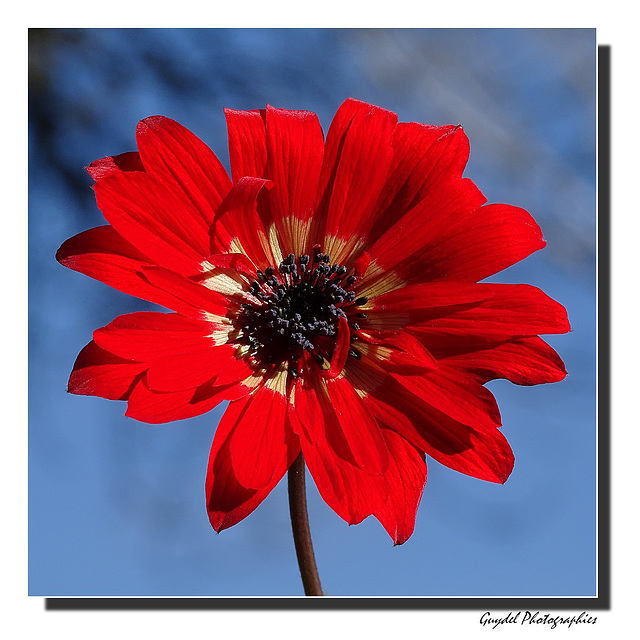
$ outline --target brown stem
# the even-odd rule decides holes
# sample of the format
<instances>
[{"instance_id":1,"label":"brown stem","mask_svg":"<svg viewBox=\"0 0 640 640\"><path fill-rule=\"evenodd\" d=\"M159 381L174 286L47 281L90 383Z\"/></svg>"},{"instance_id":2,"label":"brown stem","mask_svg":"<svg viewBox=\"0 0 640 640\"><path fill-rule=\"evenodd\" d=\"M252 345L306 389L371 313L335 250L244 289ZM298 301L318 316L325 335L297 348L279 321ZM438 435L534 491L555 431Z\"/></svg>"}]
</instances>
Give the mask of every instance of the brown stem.
<instances>
[{"instance_id":1,"label":"brown stem","mask_svg":"<svg viewBox=\"0 0 640 640\"><path fill-rule=\"evenodd\" d=\"M305 482L305 465L302 452L289 469L288 476L289 504L294 542L301 576L306 596L322 596L323 594L316 564L312 543L309 524L307 508Z\"/></svg>"}]
</instances>

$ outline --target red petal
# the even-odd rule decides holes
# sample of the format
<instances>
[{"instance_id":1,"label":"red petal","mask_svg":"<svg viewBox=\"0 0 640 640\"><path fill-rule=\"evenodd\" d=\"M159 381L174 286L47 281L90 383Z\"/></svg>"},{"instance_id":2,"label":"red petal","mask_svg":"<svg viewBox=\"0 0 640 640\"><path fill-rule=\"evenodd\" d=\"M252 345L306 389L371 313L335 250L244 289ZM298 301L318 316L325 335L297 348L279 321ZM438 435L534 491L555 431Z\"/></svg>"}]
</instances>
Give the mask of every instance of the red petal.
<instances>
[{"instance_id":1,"label":"red petal","mask_svg":"<svg viewBox=\"0 0 640 640\"><path fill-rule=\"evenodd\" d=\"M183 191L186 198L209 226L213 220L214 213L231 188L231 182L223 166L213 152L196 136L180 124L168 118L160 116L154 116L142 120L137 127L137 143L144 166L147 172L156 176L162 181Z\"/></svg>"},{"instance_id":2,"label":"red petal","mask_svg":"<svg viewBox=\"0 0 640 640\"><path fill-rule=\"evenodd\" d=\"M289 430L286 434L286 447L281 458L277 460L273 475L269 483L259 490L247 488L237 480L230 452L229 441L235 422L223 418L216 431L210 455L206 483L207 509L211 524L215 530L219 532L232 526L246 517L259 505L277 484L300 452L300 446L297 438ZM240 403L234 403L231 408Z\"/></svg>"},{"instance_id":3,"label":"red petal","mask_svg":"<svg viewBox=\"0 0 640 640\"><path fill-rule=\"evenodd\" d=\"M230 437L229 450L235 475L242 486L249 488L260 489L270 484L280 466L287 449L287 430L286 421L287 399L282 393L265 385L258 388L256 392L244 400L232 403L227 410L220 424L228 422L234 425L233 432Z\"/></svg>"},{"instance_id":4,"label":"red petal","mask_svg":"<svg viewBox=\"0 0 640 640\"><path fill-rule=\"evenodd\" d=\"M343 103L336 113L327 135L325 156L320 183L320 211L326 211L326 221L324 250L331 255L333 262L343 263L370 227L375 204L384 185L392 159L392 138L397 119L396 114L363 102L350 99Z\"/></svg>"},{"instance_id":5,"label":"red petal","mask_svg":"<svg viewBox=\"0 0 640 640\"><path fill-rule=\"evenodd\" d=\"M150 264L149 259L124 239L110 226L106 225L85 231L69 239L61 246L56 255L59 262L65 266L101 281L121 291L181 312L185 312L185 306L173 296L153 286L142 275L142 269Z\"/></svg>"},{"instance_id":6,"label":"red petal","mask_svg":"<svg viewBox=\"0 0 640 640\"><path fill-rule=\"evenodd\" d=\"M318 188L318 183L324 150L322 130L316 114L306 111L295 111L275 108L268 106L266 112L266 140L268 161L264 175L273 182L274 186L269 192L269 213L278 230L283 246L297 255L309 250L308 241L312 219L314 215Z\"/></svg>"},{"instance_id":7,"label":"red petal","mask_svg":"<svg viewBox=\"0 0 640 640\"><path fill-rule=\"evenodd\" d=\"M147 382L151 392L165 393L184 390L191 390L214 379L216 387L230 388L239 385L243 387L233 391L233 396L224 395L226 399L241 397L250 391L251 387L244 382L253 373L247 361L237 359L235 346L228 344L216 345L216 341L226 340L225 332L229 327L212 323L193 320L174 314L166 314L151 312L139 312L118 317L112 323L94 332L95 339L99 346L122 359L146 362L143 368L148 368Z\"/></svg>"},{"instance_id":8,"label":"red petal","mask_svg":"<svg viewBox=\"0 0 640 640\"><path fill-rule=\"evenodd\" d=\"M265 119L266 117L266 110L258 110L244 111L229 109L225 109L225 114L227 121L230 159L233 181L236 182L244 176L251 176L259 178L265 177L265 169L267 162Z\"/></svg>"},{"instance_id":9,"label":"red petal","mask_svg":"<svg viewBox=\"0 0 640 640\"><path fill-rule=\"evenodd\" d=\"M442 238L438 245L429 250L427 260L436 267L442 279L476 281L481 280L510 266L545 246L541 231L533 218L524 209L502 204L490 204L482 207L466 220L451 225L448 234Z\"/></svg>"},{"instance_id":10,"label":"red petal","mask_svg":"<svg viewBox=\"0 0 640 640\"><path fill-rule=\"evenodd\" d=\"M199 283L160 267L143 268L142 272L148 282L176 298L185 308L191 310L183 312L193 318L203 318L205 312L217 317L225 317L237 310L240 301L234 301L218 292L211 289Z\"/></svg>"},{"instance_id":11,"label":"red petal","mask_svg":"<svg viewBox=\"0 0 640 640\"><path fill-rule=\"evenodd\" d=\"M331 446L325 440L317 442L304 432L304 428L298 421L298 411L290 416L292 426L299 436L305 461L314 480L320 494L325 502L342 518L349 524L358 524L373 512L373 502L377 497L376 493L387 492L381 476L375 476L379 483L380 487L377 492L372 495L363 493L360 483L366 482L365 478L372 477L346 461L336 453L335 448Z\"/></svg>"},{"instance_id":12,"label":"red petal","mask_svg":"<svg viewBox=\"0 0 640 640\"><path fill-rule=\"evenodd\" d=\"M380 423L396 431L415 446L439 462L457 471L485 480L503 483L512 471L514 458L508 443L499 430L490 424L464 424L426 403L423 398L400 384L390 376L371 370L363 359L350 368L348 377L367 392L370 411Z\"/></svg>"},{"instance_id":13,"label":"red petal","mask_svg":"<svg viewBox=\"0 0 640 640\"><path fill-rule=\"evenodd\" d=\"M403 331L396 332L367 331L358 333L359 340L356 346L361 353L373 359L380 367L386 371L413 375L423 373L437 368L437 363L435 359L416 338Z\"/></svg>"},{"instance_id":14,"label":"red petal","mask_svg":"<svg viewBox=\"0 0 640 640\"><path fill-rule=\"evenodd\" d=\"M228 298L194 281L162 268L150 265L147 258L123 238L110 226L104 226L85 231L66 241L57 252L56 258L65 266L100 280L122 291L164 306L185 315L198 318L202 317L204 310L216 315L227 315L230 305ZM200 273L198 277L202 280L210 277L212 273Z\"/></svg>"},{"instance_id":15,"label":"red petal","mask_svg":"<svg viewBox=\"0 0 640 640\"><path fill-rule=\"evenodd\" d=\"M214 379L217 373L229 361L229 356L226 351L220 356L220 349L200 349L184 353L171 354L160 358L151 364L147 373L147 383L152 391L167 392L183 391L193 389Z\"/></svg>"},{"instance_id":16,"label":"red petal","mask_svg":"<svg viewBox=\"0 0 640 640\"><path fill-rule=\"evenodd\" d=\"M403 279L413 282L420 282L438 280L452 280L476 282L502 270L545 246L541 231L531 216L524 209L502 204L491 204L474 209L473 188L467 196L466 189L460 188L459 193L452 189L436 207L428 197L389 230L370 251L372 256L383 269L395 269ZM453 201L447 207L445 198Z\"/></svg>"},{"instance_id":17,"label":"red petal","mask_svg":"<svg viewBox=\"0 0 640 640\"><path fill-rule=\"evenodd\" d=\"M485 348L510 339L515 336L562 333L569 332L570 328L565 308L537 288L529 285L487 284L479 284L478 286L493 294L485 300L470 308L455 310L450 314L435 318L423 323L409 326L407 330L416 335L437 358L464 347L468 350Z\"/></svg>"},{"instance_id":18,"label":"red petal","mask_svg":"<svg viewBox=\"0 0 640 640\"><path fill-rule=\"evenodd\" d=\"M159 265L164 266L184 275L191 275L200 271L200 263L209 252L209 226L197 209L185 196L153 176L142 172L119 172L102 179L94 185L98 205L105 217L119 234Z\"/></svg>"},{"instance_id":19,"label":"red petal","mask_svg":"<svg viewBox=\"0 0 640 640\"><path fill-rule=\"evenodd\" d=\"M504 484L512 472L514 464L514 456L510 446L505 437L498 429L488 431L473 431L466 436L470 446L464 451L430 448L426 453L436 460L454 470L484 480ZM451 421L444 424L449 424L452 435L458 427Z\"/></svg>"},{"instance_id":20,"label":"red petal","mask_svg":"<svg viewBox=\"0 0 640 640\"><path fill-rule=\"evenodd\" d=\"M238 358L235 353L218 373L216 380L216 384L222 385L239 384L249 393L262 384L264 380L264 375L257 374L251 366L247 358Z\"/></svg>"},{"instance_id":21,"label":"red petal","mask_svg":"<svg viewBox=\"0 0 640 640\"><path fill-rule=\"evenodd\" d=\"M350 346L350 331L347 320L342 316L340 316L336 341L333 354L331 360L329 369L325 372L323 372L323 376L327 378L334 378L340 374L344 368L347 358Z\"/></svg>"},{"instance_id":22,"label":"red petal","mask_svg":"<svg viewBox=\"0 0 640 640\"><path fill-rule=\"evenodd\" d=\"M134 419L144 422L154 424L164 423L198 416L209 411L222 401L228 399L231 394L230 390L225 387L215 387L211 386L168 393L162 393L150 389L146 379L142 379L135 387L128 398L128 407L125 415Z\"/></svg>"},{"instance_id":23,"label":"red petal","mask_svg":"<svg viewBox=\"0 0 640 640\"><path fill-rule=\"evenodd\" d=\"M303 429L312 442L320 442L326 440L337 455L371 475L379 475L385 471L389 463L389 454L376 422L368 412L364 403L350 384L342 376L331 380L325 380L315 373L316 367L312 363L304 375L309 379L305 385L299 377L295 390L292 424L294 428Z\"/></svg>"},{"instance_id":24,"label":"red petal","mask_svg":"<svg viewBox=\"0 0 640 640\"><path fill-rule=\"evenodd\" d=\"M216 254L208 256L206 260L207 267L210 265L216 268L232 270L239 274L243 275L252 281L257 279L256 267L247 256L241 253L224 253L222 254Z\"/></svg>"},{"instance_id":25,"label":"red petal","mask_svg":"<svg viewBox=\"0 0 640 640\"><path fill-rule=\"evenodd\" d=\"M365 275L370 263L370 257L367 252L363 252L353 263L354 274L358 279L362 279Z\"/></svg>"},{"instance_id":26,"label":"red petal","mask_svg":"<svg viewBox=\"0 0 640 640\"><path fill-rule=\"evenodd\" d=\"M253 371L246 358L238 358L235 346L231 344L216 346L210 344L206 348L182 353L171 353L152 362L147 373L147 379L150 386L155 390L167 392L193 388L203 384L213 379L216 387L237 387L232 396L225 398L230 400L242 397L248 393L259 384L259 380L252 381Z\"/></svg>"},{"instance_id":27,"label":"red petal","mask_svg":"<svg viewBox=\"0 0 640 640\"><path fill-rule=\"evenodd\" d=\"M407 211L392 211L378 222L375 232L377 240L369 250L373 262L382 270L395 269L404 279L408 275L416 274L416 281L430 281L441 275L438 265L432 263L430 251L437 251L439 245L451 235L450 229L452 225L464 224L475 217L475 213L486 199L473 182L467 179L459 179L436 185L412 208Z\"/></svg>"},{"instance_id":28,"label":"red petal","mask_svg":"<svg viewBox=\"0 0 640 640\"><path fill-rule=\"evenodd\" d=\"M100 347L122 358L146 362L151 362L167 354L190 352L197 349L209 349L213 347L213 340L209 337L213 330L213 324L186 318L178 314L169 314L154 312L136 312L120 316L104 327L94 331L94 339Z\"/></svg>"},{"instance_id":29,"label":"red petal","mask_svg":"<svg viewBox=\"0 0 640 640\"><path fill-rule=\"evenodd\" d=\"M122 171L143 171L145 170L138 152L127 152L114 156L110 156L94 161L86 169L93 179L97 181L100 179Z\"/></svg>"},{"instance_id":30,"label":"red petal","mask_svg":"<svg viewBox=\"0 0 640 640\"><path fill-rule=\"evenodd\" d=\"M446 283L426 283L403 286L372 297L367 304L361 305L361 309L366 312L368 317L366 326L382 330L396 330L408 325L427 321L437 317L450 315L457 308L475 307L479 303L485 301L493 295L493 290L479 284L448 282ZM368 295L371 291L364 284L360 294Z\"/></svg>"},{"instance_id":31,"label":"red petal","mask_svg":"<svg viewBox=\"0 0 640 640\"><path fill-rule=\"evenodd\" d=\"M73 394L97 396L114 400L125 400L148 366L144 363L134 362L116 356L101 349L95 342L91 341L82 349L77 358L68 383L68 391Z\"/></svg>"},{"instance_id":32,"label":"red petal","mask_svg":"<svg viewBox=\"0 0 640 640\"><path fill-rule=\"evenodd\" d=\"M423 438L422 447L428 455L440 463L454 470L482 480L499 483L505 483L513 469L514 461L513 453L506 439L499 429L479 430L460 423L443 414L430 416L425 414L417 429ZM405 437L409 437L409 431L405 432L398 429Z\"/></svg>"},{"instance_id":33,"label":"red petal","mask_svg":"<svg viewBox=\"0 0 640 640\"><path fill-rule=\"evenodd\" d=\"M436 126L414 123L398 123L394 131L393 140L393 157L387 181L376 206L376 224L371 236L377 238L402 215L426 197L446 185L457 182L461 176L469 156L469 142L461 127L452 125Z\"/></svg>"},{"instance_id":34,"label":"red petal","mask_svg":"<svg viewBox=\"0 0 640 640\"><path fill-rule=\"evenodd\" d=\"M218 210L211 229L211 252L227 252L240 247L253 263L263 269L275 263L263 222L257 211L257 199L262 190L272 188L273 183L262 178L242 177L234 186Z\"/></svg>"},{"instance_id":35,"label":"red petal","mask_svg":"<svg viewBox=\"0 0 640 640\"><path fill-rule=\"evenodd\" d=\"M527 385L557 382L566 377L566 370L560 357L548 344L538 337L525 337L512 340L488 349L472 351L444 358L442 362L450 366L475 375L481 383L497 378L505 378L516 384Z\"/></svg>"},{"instance_id":36,"label":"red petal","mask_svg":"<svg viewBox=\"0 0 640 640\"><path fill-rule=\"evenodd\" d=\"M390 453L390 462L388 470L383 476L386 487L386 501L376 507L374 514L397 545L403 544L413 533L417 511L427 479L427 468L424 455L403 438L391 430L381 429Z\"/></svg>"},{"instance_id":37,"label":"red petal","mask_svg":"<svg viewBox=\"0 0 640 640\"><path fill-rule=\"evenodd\" d=\"M457 421L470 426L489 429L496 428L501 425L500 413L493 394L472 377L446 367L439 361L438 370L419 376L409 376L397 374L392 374L395 379L412 393L426 403Z\"/></svg>"},{"instance_id":38,"label":"red petal","mask_svg":"<svg viewBox=\"0 0 640 640\"><path fill-rule=\"evenodd\" d=\"M386 446L390 453L390 461L383 475L371 476L336 455L334 450L324 441L316 443L301 436L303 453L310 472L323 499L335 512L349 524L357 524L370 515L374 515L382 524L396 545L404 543L413 532L417 510L426 481L426 467L423 455L405 440L390 430L380 430Z\"/></svg>"}]
</instances>

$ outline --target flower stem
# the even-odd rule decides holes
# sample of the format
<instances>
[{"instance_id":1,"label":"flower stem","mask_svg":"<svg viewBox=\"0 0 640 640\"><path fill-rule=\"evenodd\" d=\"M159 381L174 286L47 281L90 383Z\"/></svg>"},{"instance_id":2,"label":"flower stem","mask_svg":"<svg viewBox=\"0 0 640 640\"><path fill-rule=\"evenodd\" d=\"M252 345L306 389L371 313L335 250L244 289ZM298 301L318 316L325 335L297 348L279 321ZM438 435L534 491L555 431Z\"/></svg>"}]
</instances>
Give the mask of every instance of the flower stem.
<instances>
[{"instance_id":1,"label":"flower stem","mask_svg":"<svg viewBox=\"0 0 640 640\"><path fill-rule=\"evenodd\" d=\"M289 469L288 476L289 503L293 535L300 572L306 596L322 596L323 594L314 554L311 537L307 509L305 481L305 465L302 453L300 454Z\"/></svg>"}]
</instances>

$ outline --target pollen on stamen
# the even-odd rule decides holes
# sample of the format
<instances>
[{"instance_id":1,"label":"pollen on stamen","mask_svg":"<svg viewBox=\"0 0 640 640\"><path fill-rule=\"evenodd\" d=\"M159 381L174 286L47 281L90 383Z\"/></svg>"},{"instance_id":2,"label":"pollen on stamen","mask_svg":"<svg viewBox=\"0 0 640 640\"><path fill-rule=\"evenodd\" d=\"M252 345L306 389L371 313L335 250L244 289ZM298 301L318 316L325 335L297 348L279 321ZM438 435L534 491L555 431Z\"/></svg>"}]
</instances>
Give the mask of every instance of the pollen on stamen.
<instances>
[{"instance_id":1,"label":"pollen on stamen","mask_svg":"<svg viewBox=\"0 0 640 640\"><path fill-rule=\"evenodd\" d=\"M248 291L256 302L243 302L235 325L240 329L236 342L243 347L244 354L252 358L258 367L273 367L285 364L291 378L295 379L300 375L299 360L306 351L320 367L327 368L335 349L339 323L341 316L349 322L349 314L356 306L367 303L366 297L357 298L352 288L357 279L346 266L332 263L329 255L322 252L319 244L313 248L313 255L303 254L297 257L291 252L275 267L271 266L256 272L257 279L249 283ZM349 350L351 357L360 358L361 354L354 348ZM360 326L357 322L351 322L351 330L359 330Z\"/></svg>"}]
</instances>

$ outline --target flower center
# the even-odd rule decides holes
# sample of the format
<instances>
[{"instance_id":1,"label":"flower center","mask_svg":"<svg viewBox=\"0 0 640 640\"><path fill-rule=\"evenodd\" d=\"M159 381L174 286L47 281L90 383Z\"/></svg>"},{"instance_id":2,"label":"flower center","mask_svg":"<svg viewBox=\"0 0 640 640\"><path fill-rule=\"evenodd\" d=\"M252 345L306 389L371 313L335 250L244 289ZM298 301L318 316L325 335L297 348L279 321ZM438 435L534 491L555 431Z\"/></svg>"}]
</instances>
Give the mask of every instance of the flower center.
<instances>
[{"instance_id":1,"label":"flower center","mask_svg":"<svg viewBox=\"0 0 640 640\"><path fill-rule=\"evenodd\" d=\"M298 362L304 351L310 352L320 365L327 367L335 347L340 316L349 321L348 313L352 308L367 302L365 297L358 298L352 289L357 280L355 275L347 275L347 267L332 263L329 255L321 252L320 245L315 245L314 256L289 254L276 269L272 267L257 272L258 279L250 284L249 291L257 301L243 304L237 321L240 335L237 341L249 347L247 355L252 356L260 367L288 363L288 371L295 378L298 374ZM357 350L350 348L349 353L354 357L361 356ZM359 329L357 322L351 322L352 329Z\"/></svg>"}]
</instances>

